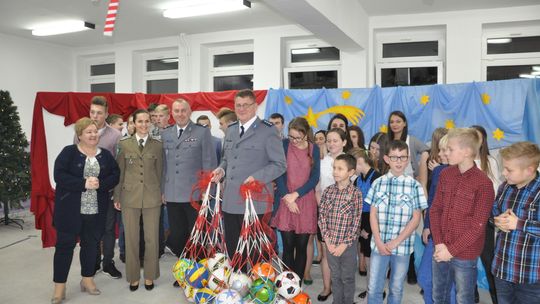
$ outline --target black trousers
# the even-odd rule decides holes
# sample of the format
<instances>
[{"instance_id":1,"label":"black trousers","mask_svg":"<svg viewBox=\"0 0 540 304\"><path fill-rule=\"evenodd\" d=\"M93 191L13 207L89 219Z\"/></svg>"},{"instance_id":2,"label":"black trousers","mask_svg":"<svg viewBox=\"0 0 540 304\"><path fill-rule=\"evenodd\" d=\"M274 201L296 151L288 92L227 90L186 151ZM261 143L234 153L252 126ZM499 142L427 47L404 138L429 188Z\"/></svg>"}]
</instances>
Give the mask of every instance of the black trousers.
<instances>
[{"instance_id":1,"label":"black trousers","mask_svg":"<svg viewBox=\"0 0 540 304\"><path fill-rule=\"evenodd\" d=\"M280 231L282 237L283 245L283 262L303 280L303 277L307 259L307 247L309 240L310 234L297 234L293 231Z\"/></svg>"},{"instance_id":2,"label":"black trousers","mask_svg":"<svg viewBox=\"0 0 540 304\"><path fill-rule=\"evenodd\" d=\"M484 266L489 287L489 292L493 303L496 304L498 303L497 298L495 284L495 280L493 275L491 271L492 262L494 258L495 242L495 229L493 225L489 222L486 226L486 231L485 242L483 250L481 254L481 259L483 266Z\"/></svg>"},{"instance_id":3,"label":"black trousers","mask_svg":"<svg viewBox=\"0 0 540 304\"><path fill-rule=\"evenodd\" d=\"M98 245L102 235L103 228L98 226L97 221L98 215L81 215L81 219L82 223L80 232L69 232L57 231L57 238L53 262L53 281L56 283L66 283L72 261L74 249L78 238L80 238L80 253L81 275L84 277L92 277L95 273L95 263L98 252Z\"/></svg>"},{"instance_id":4,"label":"black trousers","mask_svg":"<svg viewBox=\"0 0 540 304\"><path fill-rule=\"evenodd\" d=\"M232 259L236 250L237 245L240 238L241 229L242 227L244 214L232 214L223 212L223 219L225 239L226 244L228 253L230 258ZM262 220L263 216L262 214L258 214L259 220ZM267 217L270 219L270 216Z\"/></svg>"},{"instance_id":5,"label":"black trousers","mask_svg":"<svg viewBox=\"0 0 540 304\"><path fill-rule=\"evenodd\" d=\"M170 233L167 239L167 245L178 258L183 251L193 228L197 217L197 211L192 207L190 203L182 203L168 202L167 207Z\"/></svg>"},{"instance_id":6,"label":"black trousers","mask_svg":"<svg viewBox=\"0 0 540 304\"><path fill-rule=\"evenodd\" d=\"M114 250L116 237L115 234L115 229L118 215L119 211L115 209L112 199L108 205L107 203L105 230L102 237L103 251L103 265L104 267L111 263L114 257ZM98 259L101 258L101 254L98 254ZM99 249L99 242L98 244L98 251Z\"/></svg>"}]
</instances>

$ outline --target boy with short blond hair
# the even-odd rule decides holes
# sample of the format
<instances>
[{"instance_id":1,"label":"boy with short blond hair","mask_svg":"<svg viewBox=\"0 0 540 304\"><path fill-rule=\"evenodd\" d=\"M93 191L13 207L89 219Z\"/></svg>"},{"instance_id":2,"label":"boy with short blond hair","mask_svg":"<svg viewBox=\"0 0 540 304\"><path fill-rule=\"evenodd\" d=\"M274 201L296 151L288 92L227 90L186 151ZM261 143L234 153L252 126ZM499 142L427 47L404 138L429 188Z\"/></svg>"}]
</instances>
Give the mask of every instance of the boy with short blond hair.
<instances>
[{"instance_id":1,"label":"boy with short blond hair","mask_svg":"<svg viewBox=\"0 0 540 304\"><path fill-rule=\"evenodd\" d=\"M519 142L500 150L503 167L503 175L506 180L499 188L497 196L493 205L492 213L495 225L501 230L497 233L496 249L491 271L495 277L496 292L499 304L514 303L535 303L540 297L540 179L537 169L540 162L540 150L538 146L530 142Z\"/></svg>"},{"instance_id":2,"label":"boy with short blond hair","mask_svg":"<svg viewBox=\"0 0 540 304\"><path fill-rule=\"evenodd\" d=\"M448 142L445 154L448 160L449 166L441 172L434 200L430 212L430 227L435 247L432 264L433 280L433 303L449 303L451 286L455 283L457 303L474 303L474 292L477 276L477 259L481 254L484 244L486 227L494 198L494 192L492 183L488 176L476 166L474 160L479 151L481 139L477 131L470 128L451 129L448 134Z\"/></svg>"},{"instance_id":3,"label":"boy with short blond hair","mask_svg":"<svg viewBox=\"0 0 540 304\"><path fill-rule=\"evenodd\" d=\"M331 284L333 295L333 304L350 304L354 302L356 263L356 247L361 219L362 197L360 190L349 180L355 174L356 160L352 155L342 154L336 157L333 166L333 173L335 184L329 186L323 191L319 207L319 217L318 224L327 248L328 263L331 271Z\"/></svg>"},{"instance_id":4,"label":"boy with short blond hair","mask_svg":"<svg viewBox=\"0 0 540 304\"><path fill-rule=\"evenodd\" d=\"M372 232L370 270L371 271L368 286L368 303L373 304L383 303L383 292L389 266L391 266L391 273L389 287L388 304L401 303L403 295L403 284L409 268L410 255L414 252L414 232L419 224L422 210L427 208L427 201L421 184L412 177L404 173L409 161L408 145L404 141L396 140L390 143L384 156L384 160L390 167L389 172L375 180L368 192L365 202L371 205L370 214L370 224Z\"/></svg>"}]
</instances>

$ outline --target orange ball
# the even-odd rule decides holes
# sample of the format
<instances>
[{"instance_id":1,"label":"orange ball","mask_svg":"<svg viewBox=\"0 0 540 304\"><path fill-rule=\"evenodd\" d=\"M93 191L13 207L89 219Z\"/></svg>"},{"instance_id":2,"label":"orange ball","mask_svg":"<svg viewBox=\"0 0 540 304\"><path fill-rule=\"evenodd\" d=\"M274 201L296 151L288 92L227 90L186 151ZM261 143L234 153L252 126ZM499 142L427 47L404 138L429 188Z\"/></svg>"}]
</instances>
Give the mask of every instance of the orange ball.
<instances>
[{"instance_id":1,"label":"orange ball","mask_svg":"<svg viewBox=\"0 0 540 304\"><path fill-rule=\"evenodd\" d=\"M311 302L310 298L305 292L301 292L290 301L295 304L311 304Z\"/></svg>"},{"instance_id":2,"label":"orange ball","mask_svg":"<svg viewBox=\"0 0 540 304\"><path fill-rule=\"evenodd\" d=\"M262 262L264 263L258 263L254 265L251 271L251 276L252 280L255 280L259 278L266 279L270 279L268 280L274 281L276 274L275 270L271 264L266 262Z\"/></svg>"}]
</instances>

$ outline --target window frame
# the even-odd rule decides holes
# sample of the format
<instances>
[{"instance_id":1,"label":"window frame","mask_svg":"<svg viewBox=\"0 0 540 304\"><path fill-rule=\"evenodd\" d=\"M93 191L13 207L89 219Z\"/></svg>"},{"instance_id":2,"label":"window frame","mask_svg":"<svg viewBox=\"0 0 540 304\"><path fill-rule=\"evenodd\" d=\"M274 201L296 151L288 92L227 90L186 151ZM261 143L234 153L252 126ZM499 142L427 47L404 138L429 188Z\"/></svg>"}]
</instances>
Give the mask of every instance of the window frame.
<instances>
[{"instance_id":1,"label":"window frame","mask_svg":"<svg viewBox=\"0 0 540 304\"><path fill-rule=\"evenodd\" d=\"M441 61L432 61L416 62L408 61L406 62L398 62L376 63L376 84L382 87L382 83L381 74L382 69L401 68L408 68L429 67L437 67L437 84L445 84L444 73L444 63ZM409 80L410 83L410 77Z\"/></svg>"},{"instance_id":2,"label":"window frame","mask_svg":"<svg viewBox=\"0 0 540 304\"><path fill-rule=\"evenodd\" d=\"M507 53L503 54L487 54L487 40L489 39L521 37L540 36L540 30L529 27L509 27L504 29L484 29L482 36L482 60L499 60L532 58L540 58L540 52Z\"/></svg>"},{"instance_id":3,"label":"window frame","mask_svg":"<svg viewBox=\"0 0 540 304\"><path fill-rule=\"evenodd\" d=\"M106 56L94 57L83 59L84 71L84 80L83 89L91 93L91 85L94 84L115 83L115 92L116 90L116 83L115 79L116 71L116 66L115 59L113 55L108 55ZM91 76L91 66L98 65L102 64L115 64L115 74L100 75L96 76Z\"/></svg>"},{"instance_id":4,"label":"window frame","mask_svg":"<svg viewBox=\"0 0 540 304\"><path fill-rule=\"evenodd\" d=\"M153 51L149 51L141 54L140 66L142 74L140 87L143 88L144 92L148 93L147 81L154 80L177 79L178 83L178 88L177 92L170 92L173 93L178 93L180 86L180 78L181 62L178 50L177 49L171 50ZM178 69L174 70L147 71L147 61L152 60L157 60L167 58L175 58L176 57L179 59L178 64Z\"/></svg>"},{"instance_id":5,"label":"window frame","mask_svg":"<svg viewBox=\"0 0 540 304\"><path fill-rule=\"evenodd\" d=\"M244 65L225 67L214 67L214 56L218 55L222 55L254 52L253 43L248 43L246 44L237 44L233 45L223 46L210 47L208 50L208 86L211 92L215 92L214 85L214 77L234 76L245 75L253 75L252 83L255 78L254 69L254 65Z\"/></svg>"},{"instance_id":6,"label":"window frame","mask_svg":"<svg viewBox=\"0 0 540 304\"><path fill-rule=\"evenodd\" d=\"M290 84L289 73L300 72L307 72L328 71L332 71L337 70L337 88L341 88L341 65L319 65L315 66L311 66L289 67L285 67L283 70L283 80L285 89L290 89Z\"/></svg>"},{"instance_id":7,"label":"window frame","mask_svg":"<svg viewBox=\"0 0 540 304\"><path fill-rule=\"evenodd\" d=\"M335 47L323 41L315 39L306 39L302 40L291 41L285 44L285 56L286 60L285 65L286 68L309 67L318 66L341 66L341 50L340 53L340 60L315 61L309 62L292 62L292 55L291 50L295 49L314 48ZM308 71L313 71L312 69Z\"/></svg>"},{"instance_id":8,"label":"window frame","mask_svg":"<svg viewBox=\"0 0 540 304\"><path fill-rule=\"evenodd\" d=\"M507 59L489 60L482 60L482 76L481 74L482 81L487 81L487 68L491 66L504 66L527 65L536 65L540 66L540 57L535 58L511 58ZM540 78L540 76L537 77Z\"/></svg>"}]
</instances>

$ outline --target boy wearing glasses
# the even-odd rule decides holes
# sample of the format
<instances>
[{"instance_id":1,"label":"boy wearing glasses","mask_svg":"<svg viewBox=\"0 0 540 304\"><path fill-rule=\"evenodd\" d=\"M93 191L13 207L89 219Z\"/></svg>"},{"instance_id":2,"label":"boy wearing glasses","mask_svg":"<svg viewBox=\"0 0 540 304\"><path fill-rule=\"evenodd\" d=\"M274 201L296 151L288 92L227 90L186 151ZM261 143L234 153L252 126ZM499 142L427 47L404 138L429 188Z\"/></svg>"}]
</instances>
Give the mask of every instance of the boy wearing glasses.
<instances>
[{"instance_id":1,"label":"boy wearing glasses","mask_svg":"<svg viewBox=\"0 0 540 304\"><path fill-rule=\"evenodd\" d=\"M484 245L486 227L494 199L494 192L492 183L488 176L476 166L474 160L479 151L481 144L481 137L475 129L469 128L451 129L448 134L448 141L445 153L450 166L441 172L433 203L430 209L430 227L435 249L432 262L433 286L433 303L449 303L451 286L455 284L457 303L474 303L474 293L477 277L477 260L481 253Z\"/></svg>"},{"instance_id":2,"label":"boy wearing glasses","mask_svg":"<svg viewBox=\"0 0 540 304\"><path fill-rule=\"evenodd\" d=\"M370 224L372 232L370 270L371 271L368 286L368 303L383 303L383 293L388 269L390 265L392 270L389 285L388 303L400 303L403 295L403 284L408 271L410 256L414 249L414 232L419 224L422 210L427 208L427 201L421 184L412 177L404 173L408 163L408 146L404 141L396 140L391 142L385 152L384 159L390 169L388 173L375 180L364 201L371 205L370 216Z\"/></svg>"}]
</instances>

